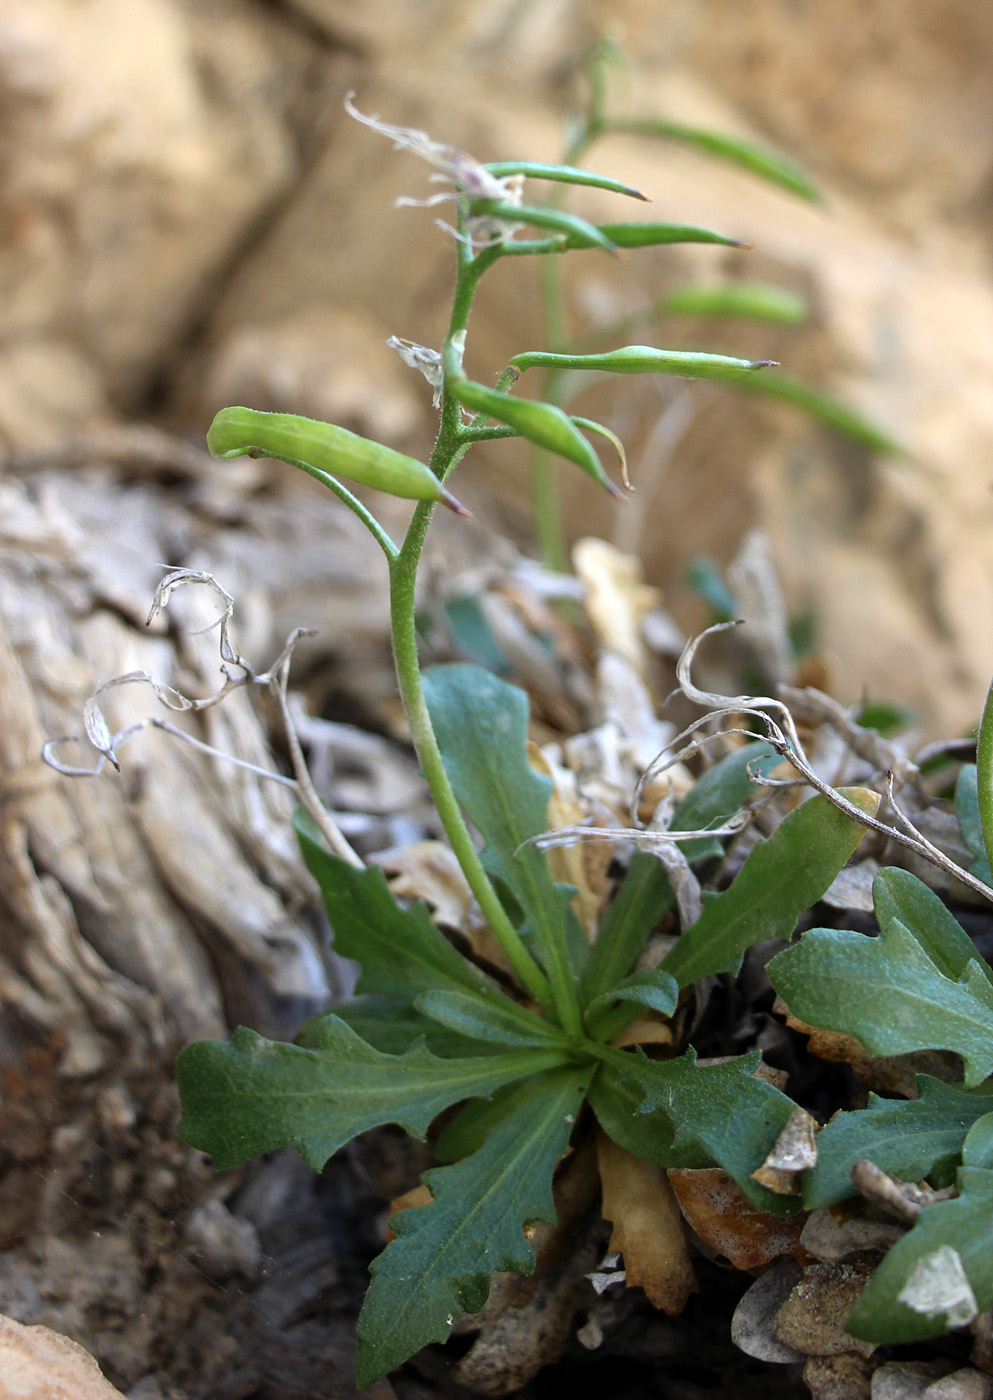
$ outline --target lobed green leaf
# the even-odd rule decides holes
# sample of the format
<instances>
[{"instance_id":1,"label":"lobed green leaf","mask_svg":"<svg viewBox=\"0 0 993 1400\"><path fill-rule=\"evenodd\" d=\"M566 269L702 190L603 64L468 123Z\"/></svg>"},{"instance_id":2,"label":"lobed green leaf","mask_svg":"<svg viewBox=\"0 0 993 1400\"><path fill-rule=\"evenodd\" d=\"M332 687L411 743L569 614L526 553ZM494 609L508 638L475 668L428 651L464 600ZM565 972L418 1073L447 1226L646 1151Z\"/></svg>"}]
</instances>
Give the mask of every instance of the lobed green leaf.
<instances>
[{"instance_id":1,"label":"lobed green leaf","mask_svg":"<svg viewBox=\"0 0 993 1400\"><path fill-rule=\"evenodd\" d=\"M977 1119L967 1133L962 1149L962 1166L986 1169L993 1168L993 1112L989 1112Z\"/></svg>"},{"instance_id":2,"label":"lobed green leaf","mask_svg":"<svg viewBox=\"0 0 993 1400\"><path fill-rule=\"evenodd\" d=\"M912 1230L889 1251L846 1321L846 1329L854 1336L874 1343L903 1343L923 1340L963 1325L993 1304L993 1171L967 1166L957 1172L958 1198L923 1208Z\"/></svg>"},{"instance_id":3,"label":"lobed green leaf","mask_svg":"<svg viewBox=\"0 0 993 1400\"><path fill-rule=\"evenodd\" d=\"M553 1221L552 1175L567 1146L572 1126L582 1101L587 1072L573 1068L553 1071L532 1082L532 1092L496 1125L478 1151L454 1165L430 1170L422 1178L434 1197L429 1204L394 1214L391 1225L396 1237L372 1265L372 1280L358 1323L358 1386L367 1387L428 1343L445 1341L462 1312L477 1313L486 1301L493 1271L533 1272L536 1259L522 1227L533 1220Z\"/></svg>"},{"instance_id":4,"label":"lobed green leaf","mask_svg":"<svg viewBox=\"0 0 993 1400\"><path fill-rule=\"evenodd\" d=\"M979 955L971 939L939 897L911 872L894 867L884 867L877 875L873 883L873 894L876 917L881 929L897 920L911 932L942 975L955 981L959 979L970 962L974 962L993 985L993 970Z\"/></svg>"},{"instance_id":5,"label":"lobed green leaf","mask_svg":"<svg viewBox=\"0 0 993 1400\"><path fill-rule=\"evenodd\" d=\"M989 1114L990 1100L986 1095L965 1092L925 1074L917 1078L918 1098L913 1100L889 1100L870 1093L867 1109L837 1113L817 1136L817 1164L805 1175L803 1190L804 1207L813 1211L859 1194L850 1179L853 1165L866 1157L884 1171L913 1182L931 1176L943 1185L950 1182L961 1156L963 1144L972 1125Z\"/></svg>"},{"instance_id":6,"label":"lobed green leaf","mask_svg":"<svg viewBox=\"0 0 993 1400\"><path fill-rule=\"evenodd\" d=\"M858 846L866 829L819 794L790 813L769 838L754 847L733 883L723 893L705 895L702 914L695 924L685 932L661 964L683 987L704 976L725 972L737 974L746 948L761 940L790 938L800 916L821 897ZM841 794L871 816L879 804L879 795L863 788L840 789Z\"/></svg>"},{"instance_id":7,"label":"lobed green leaf","mask_svg":"<svg viewBox=\"0 0 993 1400\"><path fill-rule=\"evenodd\" d=\"M470 991L491 998L500 996L479 971L464 959L437 929L425 905L419 901L403 909L397 903L380 868L357 869L325 848L315 825L301 808L294 815L294 826L306 864L318 885L334 932L336 951L361 963L362 970L356 990L412 998L418 991L443 987Z\"/></svg>"},{"instance_id":8,"label":"lobed green leaf","mask_svg":"<svg viewBox=\"0 0 993 1400\"><path fill-rule=\"evenodd\" d=\"M849 931L818 929L806 933L799 944L772 958L767 970L774 986L793 1014L810 1025L850 1034L873 1056L894 1055L924 1049L941 1049L960 1054L965 1066L965 1085L972 1088L993 1072L993 987L976 960L970 960L958 980L944 976L913 933L895 918L882 929L878 939Z\"/></svg>"},{"instance_id":9,"label":"lobed green leaf","mask_svg":"<svg viewBox=\"0 0 993 1400\"><path fill-rule=\"evenodd\" d=\"M628 973L651 931L676 903L662 863L646 852L634 852L620 888L602 918L595 943L581 982L580 997L586 1003L603 993ZM772 770L781 760L770 748L759 743L746 745L719 761L704 773L678 807L673 819L673 830L703 829L736 813L754 797L759 787L749 776L749 770L758 777ZM718 838L705 838L683 844L682 850L690 864L721 854L723 849Z\"/></svg>"},{"instance_id":10,"label":"lobed green leaf","mask_svg":"<svg viewBox=\"0 0 993 1400\"><path fill-rule=\"evenodd\" d=\"M386 1054L401 1055L419 1040L423 1040L434 1054L446 1057L461 1057L485 1053L485 1047L477 1040L442 1027L416 1010L411 1000L395 996L361 995L346 1002L332 1005L323 1012L308 1019L294 1037L294 1043L308 1049L319 1049L324 1021L332 1015L343 1021L366 1042Z\"/></svg>"},{"instance_id":11,"label":"lobed green leaf","mask_svg":"<svg viewBox=\"0 0 993 1400\"><path fill-rule=\"evenodd\" d=\"M506 1117L522 1108L540 1086L540 1075L536 1075L515 1081L495 1091L489 1099L475 1098L467 1101L447 1120L433 1144L434 1155L440 1163L448 1163L460 1160L481 1149L492 1132Z\"/></svg>"},{"instance_id":12,"label":"lobed green leaf","mask_svg":"<svg viewBox=\"0 0 993 1400\"><path fill-rule=\"evenodd\" d=\"M569 933L576 923L570 907L571 888L554 884L544 857L529 841L547 828L547 808L552 789L552 780L533 771L527 761L528 699L524 692L476 666L461 663L430 668L423 677L425 697L449 779L459 802L486 842L486 865L507 886L520 905L544 969L559 993L572 984L573 972L566 960L566 946L576 955L586 944Z\"/></svg>"},{"instance_id":13,"label":"lobed green leaf","mask_svg":"<svg viewBox=\"0 0 993 1400\"><path fill-rule=\"evenodd\" d=\"M798 1202L777 1195L752 1180L751 1174L764 1162L794 1108L793 1102L770 1084L754 1076L762 1056L757 1052L719 1064L699 1065L691 1048L681 1058L654 1062L640 1052L633 1054L602 1047L600 1052L605 1061L590 1087L589 1100L602 1127L621 1147L664 1168L721 1166L736 1180L750 1200L761 1208L781 1214L796 1210Z\"/></svg>"},{"instance_id":14,"label":"lobed green leaf","mask_svg":"<svg viewBox=\"0 0 993 1400\"><path fill-rule=\"evenodd\" d=\"M497 1044L516 1046L530 1045L547 1048L551 1045L565 1046L569 1043L560 1029L538 1015L509 1001L500 1005L490 1004L473 995L447 989L424 991L415 1000L415 1008L432 1021L462 1037Z\"/></svg>"},{"instance_id":15,"label":"lobed green leaf","mask_svg":"<svg viewBox=\"0 0 993 1400\"><path fill-rule=\"evenodd\" d=\"M636 971L596 998L589 1004L588 1011L593 1012L599 1008L608 1008L616 1001L631 1003L636 1006L650 1008L665 1016L672 1016L678 1003L679 988L674 978L658 967Z\"/></svg>"},{"instance_id":16,"label":"lobed green leaf","mask_svg":"<svg viewBox=\"0 0 993 1400\"><path fill-rule=\"evenodd\" d=\"M419 1044L401 1056L386 1055L366 1043L343 1021L331 1015L321 1025L319 1048L311 1049L269 1040L242 1026L228 1042L200 1042L183 1049L176 1063L183 1114L178 1130L184 1141L211 1155L217 1169L232 1166L284 1146L294 1147L313 1170L319 1170L335 1151L363 1131L387 1123L397 1123L414 1137L423 1138L434 1116L463 1099L488 1094L509 1081L563 1064L569 1052L531 1048L463 1059L439 1058Z\"/></svg>"}]
</instances>

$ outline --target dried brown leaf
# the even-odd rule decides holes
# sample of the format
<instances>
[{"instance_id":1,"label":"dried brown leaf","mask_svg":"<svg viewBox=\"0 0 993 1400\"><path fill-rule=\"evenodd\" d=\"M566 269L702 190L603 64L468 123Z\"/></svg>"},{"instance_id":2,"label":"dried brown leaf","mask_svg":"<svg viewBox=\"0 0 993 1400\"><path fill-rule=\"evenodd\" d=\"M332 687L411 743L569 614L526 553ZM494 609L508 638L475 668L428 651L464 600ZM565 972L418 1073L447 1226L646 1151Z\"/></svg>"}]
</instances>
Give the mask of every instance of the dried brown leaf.
<instances>
[{"instance_id":1,"label":"dried brown leaf","mask_svg":"<svg viewBox=\"0 0 993 1400\"><path fill-rule=\"evenodd\" d=\"M602 1217L614 1223L608 1249L623 1255L627 1287L641 1286L654 1306L672 1315L681 1312L696 1286L683 1220L672 1189L662 1169L631 1154L600 1132L597 1138L597 1151L603 1192Z\"/></svg>"},{"instance_id":2,"label":"dried brown leaf","mask_svg":"<svg viewBox=\"0 0 993 1400\"><path fill-rule=\"evenodd\" d=\"M609 888L608 869L613 857L613 848L609 841L597 842L579 842L546 850L546 860L555 882L575 886L576 893L572 901L572 907L588 939L592 941ZM576 799L571 791L571 776L554 764L536 744L528 743L528 761L533 770L552 779L554 786L548 805L547 822L549 830L581 825L589 814L587 807Z\"/></svg>"},{"instance_id":3,"label":"dried brown leaf","mask_svg":"<svg viewBox=\"0 0 993 1400\"><path fill-rule=\"evenodd\" d=\"M908 1227L913 1225L921 1209L938 1201L951 1199L956 1193L953 1187L936 1192L925 1183L917 1184L903 1181L884 1172L871 1161L864 1159L853 1164L851 1175L852 1183L869 1203L878 1207Z\"/></svg>"},{"instance_id":4,"label":"dried brown leaf","mask_svg":"<svg viewBox=\"0 0 993 1400\"><path fill-rule=\"evenodd\" d=\"M799 1247L804 1218L802 1214L782 1217L757 1209L746 1197L738 1184L721 1168L672 1169L667 1172L682 1212L689 1225L704 1243L739 1269L748 1269L761 1266L784 1254L795 1254Z\"/></svg>"},{"instance_id":5,"label":"dried brown leaf","mask_svg":"<svg viewBox=\"0 0 993 1400\"><path fill-rule=\"evenodd\" d=\"M572 554L576 574L588 586L584 606L599 643L604 649L617 653L630 663L641 677L646 677L648 657L642 631L642 622L646 614L659 604L660 596L657 590L644 584L640 562L635 556L625 555L603 540L586 538L576 542Z\"/></svg>"},{"instance_id":6,"label":"dried brown leaf","mask_svg":"<svg viewBox=\"0 0 993 1400\"><path fill-rule=\"evenodd\" d=\"M928 1073L949 1083L961 1078L961 1063L956 1056L940 1051L923 1051L888 1057L871 1057L853 1037L842 1033L811 1026L790 1014L785 1004L778 997L773 1011L784 1016L789 1027L809 1037L807 1049L813 1054L826 1061L848 1063L861 1081L876 1092L894 1094L909 1098L917 1098L916 1077L919 1073Z\"/></svg>"},{"instance_id":7,"label":"dried brown leaf","mask_svg":"<svg viewBox=\"0 0 993 1400\"><path fill-rule=\"evenodd\" d=\"M587 1302L588 1285L585 1277L594 1264L600 1247L598 1230L588 1231L577 1249L574 1231L569 1254L545 1272L522 1305L508 1305L491 1325L485 1326L467 1354L451 1371L452 1378L477 1393L488 1395L505 1395L516 1393L540 1368L557 1360L565 1346L577 1308Z\"/></svg>"},{"instance_id":8,"label":"dried brown leaf","mask_svg":"<svg viewBox=\"0 0 993 1400\"><path fill-rule=\"evenodd\" d=\"M368 858L370 863L380 865L388 876L391 890L399 897L424 900L431 907L438 922L463 931L474 898L454 854L449 846L437 840L422 840L376 853Z\"/></svg>"}]
</instances>

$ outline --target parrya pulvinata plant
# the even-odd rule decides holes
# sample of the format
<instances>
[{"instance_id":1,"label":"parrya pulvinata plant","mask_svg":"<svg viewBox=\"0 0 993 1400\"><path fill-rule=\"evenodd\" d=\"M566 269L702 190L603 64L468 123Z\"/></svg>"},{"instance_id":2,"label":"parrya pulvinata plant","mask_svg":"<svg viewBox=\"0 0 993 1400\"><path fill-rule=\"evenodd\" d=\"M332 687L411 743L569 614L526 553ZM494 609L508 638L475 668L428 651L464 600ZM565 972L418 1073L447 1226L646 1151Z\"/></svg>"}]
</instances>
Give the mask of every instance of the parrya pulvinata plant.
<instances>
[{"instance_id":1,"label":"parrya pulvinata plant","mask_svg":"<svg viewBox=\"0 0 993 1400\"><path fill-rule=\"evenodd\" d=\"M351 113L436 167L454 209L455 278L449 327L440 350L395 341L404 358L430 381L441 417L427 465L329 424L235 407L220 412L207 437L215 456L278 457L322 481L364 524L382 552L389 579L395 668L413 743L442 825L474 897L514 976L501 984L445 938L422 903L398 903L379 868L362 863L300 774L296 829L307 864L321 889L338 951L361 965L357 997L310 1021L291 1045L240 1028L229 1042L190 1045L178 1058L183 1137L223 1168L289 1145L316 1171L351 1138L380 1124L397 1124L420 1139L446 1114L433 1146L439 1165L423 1175L431 1200L394 1216L394 1237L376 1261L359 1323L359 1385L367 1385L484 1305L494 1271L531 1272L535 1259L525 1226L553 1218L552 1179L573 1135L594 1120L621 1148L664 1168L723 1167L754 1205L780 1215L851 1196L851 1166L867 1156L887 1173L958 1183L957 1197L921 1208L917 1225L887 1257L851 1319L853 1333L876 1340L916 1339L962 1322L993 1302L993 1113L986 1113L993 1065L993 977L949 911L919 879L890 867L879 871L875 891L880 937L815 928L770 963L773 984L798 1021L851 1035L872 1055L930 1047L958 1052L965 1068L958 1086L923 1078L919 1098L837 1115L798 1168L777 1151L799 1110L757 1072L760 1053L699 1064L677 1012L682 994L700 979L738 972L745 952L758 941L789 938L854 853L867 827L925 856L986 897L993 826L993 722L987 705L976 765L962 769L957 797L960 825L977 863L966 872L900 818L891 778L887 797L898 824L880 820L883 781L833 789L807 757L790 710L780 696L720 696L695 686L693 642L679 664L681 690L706 712L660 759L656 771L707 749L716 720L747 741L704 772L679 805L648 824L581 833L636 847L591 941L572 910L573 888L555 883L544 852L564 836L547 830L551 780L529 766L527 696L476 665L419 668L414 584L435 504L463 509L447 488L450 475L474 443L518 436L567 460L618 495L586 433L621 447L607 428L515 392L520 374L533 367L748 381L766 366L722 355L625 345L591 354L531 351L516 355L490 388L465 373L465 340L475 289L500 259L691 241L732 242L710 231L656 223L595 224L523 198L527 180L593 186L632 198L638 192L577 167L514 161L484 164L419 132ZM691 869L722 853L722 839L740 831L755 793L784 784L784 764L813 792L758 841L727 888L700 896ZM345 484L348 480L416 501L400 545ZM645 1010L671 1022L674 1040L665 1059L616 1042ZM285 700L287 650L266 677L255 676L227 642L228 598L220 638L228 688L238 668ZM638 963L651 933L667 915L681 922L682 934L658 966ZM105 732L97 694L86 719L89 738L111 762L118 737ZM155 607L194 576L181 570L162 581ZM861 730L856 753L873 747Z\"/></svg>"},{"instance_id":2,"label":"parrya pulvinata plant","mask_svg":"<svg viewBox=\"0 0 993 1400\"><path fill-rule=\"evenodd\" d=\"M617 495L586 433L617 443L610 430L514 392L519 375L535 366L732 380L757 373L765 366L726 356L626 345L593 355L552 356L541 350L516 354L491 388L469 378L462 365L473 295L484 273L504 258L645 247L682 239L731 242L707 230L648 223L601 226L524 199L525 181L552 180L638 195L616 181L575 168L512 160L484 165L422 133L359 118L429 161L447 181L455 212L455 282L448 331L440 351L402 343L403 355L429 378L441 409L438 436L427 466L329 425L237 408L221 411L207 436L212 452L280 457L325 482L365 524L382 551L389 576L396 671L413 742L444 828L476 901L514 971L516 987L500 987L447 942L422 905L400 906L379 870L358 864L302 810L296 826L308 865L321 887L338 951L360 962L359 997L308 1024L294 1045L273 1043L243 1028L229 1042L191 1045L179 1058L183 1137L225 1167L289 1144L316 1170L357 1133L391 1122L422 1138L440 1113L463 1104L434 1146L442 1165L424 1175L432 1200L394 1218L395 1237L376 1262L359 1323L359 1384L368 1384L429 1342L445 1340L459 1315L481 1308L494 1270L530 1271L534 1262L524 1225L552 1216L552 1177L586 1102L606 1132L625 1148L663 1166L722 1165L757 1205L788 1212L796 1204L752 1180L794 1108L782 1093L755 1075L757 1052L719 1065L699 1066L692 1048L664 1062L611 1044L646 1006L672 1017L682 988L711 972L735 969L756 937L789 936L801 914L830 884L861 838L860 813L876 811L878 796L862 788L846 792L847 812L819 795L802 805L753 853L728 891L711 898L661 967L632 971L646 938L675 899L664 867L648 853L636 853L591 947L570 907L572 889L555 884L536 841L546 830L550 780L530 770L526 752L528 702L521 691L473 665L419 668L415 624L416 569L436 502L459 508L446 487L452 472L473 443L518 435L568 460ZM719 852L722 822L750 798L761 769L779 761L773 748L752 745L711 768L674 815L687 862ZM418 500L405 539L397 545L342 481L355 481ZM486 844L478 853L465 820L470 820Z\"/></svg>"}]
</instances>

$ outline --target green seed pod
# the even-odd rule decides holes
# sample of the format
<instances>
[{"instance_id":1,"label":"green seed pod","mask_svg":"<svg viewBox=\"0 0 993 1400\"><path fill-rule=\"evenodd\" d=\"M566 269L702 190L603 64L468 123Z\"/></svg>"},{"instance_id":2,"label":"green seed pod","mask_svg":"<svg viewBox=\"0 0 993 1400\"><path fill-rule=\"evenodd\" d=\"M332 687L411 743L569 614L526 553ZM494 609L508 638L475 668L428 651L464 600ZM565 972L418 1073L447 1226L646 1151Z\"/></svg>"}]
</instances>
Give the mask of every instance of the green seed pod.
<instances>
[{"instance_id":1,"label":"green seed pod","mask_svg":"<svg viewBox=\"0 0 993 1400\"><path fill-rule=\"evenodd\" d=\"M528 440L576 463L591 477L617 498L622 494L607 476L596 453L568 415L555 405L537 401L516 398L468 380L456 380L451 383L451 392L464 407L485 414L513 428Z\"/></svg>"},{"instance_id":2,"label":"green seed pod","mask_svg":"<svg viewBox=\"0 0 993 1400\"><path fill-rule=\"evenodd\" d=\"M775 366L775 361L752 361L716 354L662 350L655 347L631 345L600 354L577 355L538 351L522 353L512 358L509 364L522 371L534 367L603 371L618 373L658 373L688 378L741 379L760 369Z\"/></svg>"},{"instance_id":3,"label":"green seed pod","mask_svg":"<svg viewBox=\"0 0 993 1400\"><path fill-rule=\"evenodd\" d=\"M207 434L207 446L212 455L222 460L244 455L282 460L312 474L330 474L404 498L440 502L462 515L468 514L424 463L335 425L290 414L264 412L242 407L229 407L218 412Z\"/></svg>"}]
</instances>

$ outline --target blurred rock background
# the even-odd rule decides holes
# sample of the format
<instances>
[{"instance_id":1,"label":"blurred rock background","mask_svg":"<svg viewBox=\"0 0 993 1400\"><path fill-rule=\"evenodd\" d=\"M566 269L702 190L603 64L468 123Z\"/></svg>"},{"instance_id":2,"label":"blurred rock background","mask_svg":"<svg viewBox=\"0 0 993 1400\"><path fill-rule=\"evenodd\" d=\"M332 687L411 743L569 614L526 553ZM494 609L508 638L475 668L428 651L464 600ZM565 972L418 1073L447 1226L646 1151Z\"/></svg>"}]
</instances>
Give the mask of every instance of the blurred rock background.
<instances>
[{"instance_id":1,"label":"blurred rock background","mask_svg":"<svg viewBox=\"0 0 993 1400\"><path fill-rule=\"evenodd\" d=\"M564 116L577 100L577 56L593 36L609 30L631 54L630 73L616 83L615 106L759 138L802 161L825 193L816 209L680 147L612 137L593 153L593 166L630 179L654 199L650 217L707 224L755 243L755 253L662 250L615 264L591 252L568 259L571 321L604 319L683 279L763 278L802 290L816 313L807 327L786 330L672 323L672 342L771 357L870 413L908 448L907 460L881 463L791 411L724 392L622 382L612 417L628 444L643 491L620 522L574 474L565 478L569 533L606 532L638 551L684 622L696 617L679 584L688 558L703 549L725 563L750 524L767 527L792 610L813 608L842 699L870 692L918 708L932 733L972 724L993 660L993 294L990 283L993 13L966 0L842 0L826 8L796 0L745 0L719 11L700 0L45 0L6 0L0 10L0 442L7 454L65 445L84 430L120 421L153 421L198 441L212 411L231 400L331 417L413 452L427 451L432 427L426 393L382 345L390 333L432 344L443 322L451 243L433 227L434 211L392 208L398 194L427 194L426 168L343 115L342 95L354 88L361 109L425 129L482 157L559 158ZM473 330L471 369L485 381L514 350L542 344L533 267L503 266L483 295ZM479 454L463 474L464 490L487 522L529 531L524 464L508 449ZM601 196L574 206L604 217L631 216Z\"/></svg>"}]
</instances>

